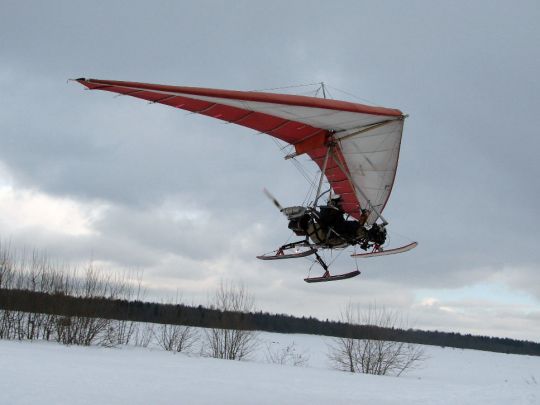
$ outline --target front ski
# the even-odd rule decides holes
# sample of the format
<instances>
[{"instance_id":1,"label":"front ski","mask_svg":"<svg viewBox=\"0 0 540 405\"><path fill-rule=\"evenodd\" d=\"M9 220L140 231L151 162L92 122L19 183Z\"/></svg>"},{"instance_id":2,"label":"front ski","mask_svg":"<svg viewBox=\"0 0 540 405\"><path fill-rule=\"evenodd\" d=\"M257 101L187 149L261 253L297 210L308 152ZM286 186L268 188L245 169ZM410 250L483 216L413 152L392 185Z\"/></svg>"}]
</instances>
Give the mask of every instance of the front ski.
<instances>
[{"instance_id":1,"label":"front ski","mask_svg":"<svg viewBox=\"0 0 540 405\"><path fill-rule=\"evenodd\" d=\"M257 256L258 259L263 260L278 260L282 259L299 258L308 256L316 253L318 249L312 248L311 249L304 251L296 253L287 254L278 252L274 255L263 255Z\"/></svg>"},{"instance_id":2,"label":"front ski","mask_svg":"<svg viewBox=\"0 0 540 405\"><path fill-rule=\"evenodd\" d=\"M326 275L326 274L320 277L309 277L304 279L305 282L310 283L322 282L335 281L342 280L354 277L360 274L360 271L356 270L355 271L343 274L330 276L332 275Z\"/></svg>"},{"instance_id":3,"label":"front ski","mask_svg":"<svg viewBox=\"0 0 540 405\"><path fill-rule=\"evenodd\" d=\"M381 249L377 250L375 249L371 252L355 254L350 255L353 257L360 258L374 257L389 255L401 253L406 252L414 248L419 244L416 242L409 243L411 244L392 249L384 250Z\"/></svg>"}]
</instances>

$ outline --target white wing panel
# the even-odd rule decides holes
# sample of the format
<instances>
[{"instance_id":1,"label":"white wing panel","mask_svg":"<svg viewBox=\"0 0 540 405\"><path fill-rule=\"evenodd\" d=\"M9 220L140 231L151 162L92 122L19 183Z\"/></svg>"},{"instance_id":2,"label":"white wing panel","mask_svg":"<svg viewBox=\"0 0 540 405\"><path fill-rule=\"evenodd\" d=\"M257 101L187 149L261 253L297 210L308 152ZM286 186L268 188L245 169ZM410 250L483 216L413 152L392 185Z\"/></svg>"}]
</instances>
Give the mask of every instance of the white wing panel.
<instances>
[{"instance_id":1,"label":"white wing panel","mask_svg":"<svg viewBox=\"0 0 540 405\"><path fill-rule=\"evenodd\" d=\"M403 128L403 120L395 120L379 127L345 139L339 142L348 169L354 181L368 198L373 207L382 212L391 192L396 172ZM356 194L362 208L369 208L366 200L359 191L355 189ZM371 224L376 221L377 215L373 212L366 223Z\"/></svg>"},{"instance_id":2,"label":"white wing panel","mask_svg":"<svg viewBox=\"0 0 540 405\"><path fill-rule=\"evenodd\" d=\"M388 120L391 117L376 115L320 108L270 103L204 96L180 93L174 93L181 96L239 108L272 115L289 120L294 121L301 122L316 128L320 128L329 130L344 131Z\"/></svg>"}]
</instances>

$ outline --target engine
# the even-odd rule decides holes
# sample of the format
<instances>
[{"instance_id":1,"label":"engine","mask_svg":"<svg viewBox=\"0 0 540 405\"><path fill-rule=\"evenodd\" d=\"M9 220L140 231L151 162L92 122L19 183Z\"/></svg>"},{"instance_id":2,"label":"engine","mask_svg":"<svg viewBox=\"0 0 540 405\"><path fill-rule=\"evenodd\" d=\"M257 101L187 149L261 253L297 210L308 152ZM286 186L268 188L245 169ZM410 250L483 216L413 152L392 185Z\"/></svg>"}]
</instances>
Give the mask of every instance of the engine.
<instances>
[{"instance_id":1,"label":"engine","mask_svg":"<svg viewBox=\"0 0 540 405\"><path fill-rule=\"evenodd\" d=\"M287 217L289 221L288 228L292 230L297 236L306 236L308 227L309 226L310 216L307 211L306 207L297 206L284 208L282 211Z\"/></svg>"}]
</instances>

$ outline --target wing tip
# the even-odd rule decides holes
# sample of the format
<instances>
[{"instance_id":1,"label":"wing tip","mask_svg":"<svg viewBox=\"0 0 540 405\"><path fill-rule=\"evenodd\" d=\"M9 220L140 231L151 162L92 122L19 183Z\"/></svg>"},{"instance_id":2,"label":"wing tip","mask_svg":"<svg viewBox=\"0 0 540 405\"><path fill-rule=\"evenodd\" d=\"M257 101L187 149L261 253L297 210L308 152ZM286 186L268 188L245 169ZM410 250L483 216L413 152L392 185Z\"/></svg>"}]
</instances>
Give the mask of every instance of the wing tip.
<instances>
[{"instance_id":1,"label":"wing tip","mask_svg":"<svg viewBox=\"0 0 540 405\"><path fill-rule=\"evenodd\" d=\"M67 80L69 81L73 81L78 82L82 84L84 83L82 82L87 82L92 79L90 79L82 77L78 78L71 78Z\"/></svg>"}]
</instances>

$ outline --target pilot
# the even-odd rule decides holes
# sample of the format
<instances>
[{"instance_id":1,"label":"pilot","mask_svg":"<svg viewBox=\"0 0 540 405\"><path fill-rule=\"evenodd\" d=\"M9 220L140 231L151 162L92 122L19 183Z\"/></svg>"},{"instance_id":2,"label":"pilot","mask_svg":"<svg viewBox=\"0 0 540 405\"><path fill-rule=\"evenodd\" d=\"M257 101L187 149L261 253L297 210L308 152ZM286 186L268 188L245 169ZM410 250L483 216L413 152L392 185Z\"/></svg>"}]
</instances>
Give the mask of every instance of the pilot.
<instances>
[{"instance_id":1,"label":"pilot","mask_svg":"<svg viewBox=\"0 0 540 405\"><path fill-rule=\"evenodd\" d=\"M362 209L361 212L361 214L359 219L359 223L363 226L366 222L370 214L370 211L366 210L367 209Z\"/></svg>"},{"instance_id":2,"label":"pilot","mask_svg":"<svg viewBox=\"0 0 540 405\"><path fill-rule=\"evenodd\" d=\"M344 212L341 207L342 199L340 196L336 196L328 201L328 205L320 207L320 221L322 225L336 229L341 224L345 221L344 216Z\"/></svg>"}]
</instances>

